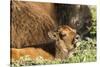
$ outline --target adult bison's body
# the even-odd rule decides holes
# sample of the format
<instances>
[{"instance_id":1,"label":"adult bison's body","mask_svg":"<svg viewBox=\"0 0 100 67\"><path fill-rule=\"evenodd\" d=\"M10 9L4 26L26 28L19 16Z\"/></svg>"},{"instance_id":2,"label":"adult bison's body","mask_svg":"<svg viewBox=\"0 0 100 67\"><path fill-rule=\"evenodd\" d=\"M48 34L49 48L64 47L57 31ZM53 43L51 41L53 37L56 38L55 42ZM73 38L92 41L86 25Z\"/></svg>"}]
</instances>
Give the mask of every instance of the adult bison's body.
<instances>
[{"instance_id":1,"label":"adult bison's body","mask_svg":"<svg viewBox=\"0 0 100 67\"><path fill-rule=\"evenodd\" d=\"M48 13L46 13L47 11L40 6L40 4L33 3L27 2L23 2L13 1L11 6L12 8L12 13L11 17L12 15L11 22L11 41L12 47L16 47L19 48L27 46L37 45L48 42L49 41L48 34L47 36L48 31L54 28L56 24L54 22L51 17Z\"/></svg>"},{"instance_id":2,"label":"adult bison's body","mask_svg":"<svg viewBox=\"0 0 100 67\"><path fill-rule=\"evenodd\" d=\"M88 6L74 5L61 4L47 3L40 3L24 1L15 1L13 0L11 4L11 47L15 48L19 48L31 46L38 45L45 43L49 43L52 42L49 38L47 32L48 34L48 31L52 30L61 25L69 25L71 27L76 29L78 33L83 35L84 32L82 31L80 33L80 30L82 30L87 31L91 20L91 14L89 9Z\"/></svg>"}]
</instances>

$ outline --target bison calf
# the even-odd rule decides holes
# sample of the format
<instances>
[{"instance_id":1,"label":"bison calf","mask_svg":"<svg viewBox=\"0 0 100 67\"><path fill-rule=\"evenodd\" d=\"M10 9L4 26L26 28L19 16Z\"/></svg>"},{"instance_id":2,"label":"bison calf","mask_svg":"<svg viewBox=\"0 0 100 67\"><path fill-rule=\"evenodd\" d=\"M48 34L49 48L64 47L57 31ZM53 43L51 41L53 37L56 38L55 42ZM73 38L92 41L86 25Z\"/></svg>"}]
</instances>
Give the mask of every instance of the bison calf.
<instances>
[{"instance_id":1,"label":"bison calf","mask_svg":"<svg viewBox=\"0 0 100 67\"><path fill-rule=\"evenodd\" d=\"M39 56L43 57L45 59L50 59L51 60L55 58L63 59L67 57L68 57L68 55L70 52L71 51L75 48L74 46L76 45L72 43L75 42L76 34L76 30L73 29L68 26L60 26L57 30L48 32L48 36L50 37L51 41L52 42L41 45L38 45L31 47L16 49L18 48L11 48L11 53L12 51L11 55L12 59L16 59L15 60L20 58L21 56L28 55L32 58L34 59Z\"/></svg>"}]
</instances>

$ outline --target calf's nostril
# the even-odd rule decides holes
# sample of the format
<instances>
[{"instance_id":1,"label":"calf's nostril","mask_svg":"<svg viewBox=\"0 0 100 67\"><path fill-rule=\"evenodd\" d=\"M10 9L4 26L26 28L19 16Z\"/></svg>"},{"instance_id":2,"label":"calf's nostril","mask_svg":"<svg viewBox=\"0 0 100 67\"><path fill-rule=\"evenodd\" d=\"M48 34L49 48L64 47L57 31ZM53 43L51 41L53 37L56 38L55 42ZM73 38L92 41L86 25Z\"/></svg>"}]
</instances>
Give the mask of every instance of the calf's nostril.
<instances>
[{"instance_id":1,"label":"calf's nostril","mask_svg":"<svg viewBox=\"0 0 100 67\"><path fill-rule=\"evenodd\" d=\"M76 35L75 39L79 40L80 38L80 36L78 35Z\"/></svg>"}]
</instances>

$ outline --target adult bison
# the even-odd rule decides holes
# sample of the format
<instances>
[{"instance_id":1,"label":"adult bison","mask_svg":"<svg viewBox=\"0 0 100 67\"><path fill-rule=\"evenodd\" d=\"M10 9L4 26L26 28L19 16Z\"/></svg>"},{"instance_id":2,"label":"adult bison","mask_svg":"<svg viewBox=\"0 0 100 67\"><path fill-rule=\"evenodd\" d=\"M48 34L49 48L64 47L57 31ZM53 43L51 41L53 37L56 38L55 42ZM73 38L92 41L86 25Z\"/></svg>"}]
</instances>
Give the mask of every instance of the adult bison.
<instances>
[{"instance_id":1,"label":"adult bison","mask_svg":"<svg viewBox=\"0 0 100 67\"><path fill-rule=\"evenodd\" d=\"M17 1L13 0L12 2L11 0L11 47L15 48L30 47L28 46L40 45L45 43L49 43L52 42L47 33L52 30L56 29L58 26L63 25L68 25L73 28L76 29L79 34L83 36L84 35L89 31L90 30L88 30L91 25L91 14L88 6L82 5L76 5L64 4L48 3L41 3L25 1Z\"/></svg>"}]
</instances>

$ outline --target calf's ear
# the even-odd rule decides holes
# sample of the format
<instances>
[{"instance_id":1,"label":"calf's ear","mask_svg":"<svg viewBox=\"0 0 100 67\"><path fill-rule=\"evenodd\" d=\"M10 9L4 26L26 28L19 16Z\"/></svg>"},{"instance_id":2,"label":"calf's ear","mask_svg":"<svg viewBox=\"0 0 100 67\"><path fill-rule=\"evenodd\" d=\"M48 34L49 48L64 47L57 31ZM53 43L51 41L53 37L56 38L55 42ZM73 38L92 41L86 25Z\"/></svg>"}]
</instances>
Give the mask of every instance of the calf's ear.
<instances>
[{"instance_id":1,"label":"calf's ear","mask_svg":"<svg viewBox=\"0 0 100 67\"><path fill-rule=\"evenodd\" d=\"M49 31L48 34L49 38L55 40L57 40L59 37L57 33L58 32Z\"/></svg>"}]
</instances>

